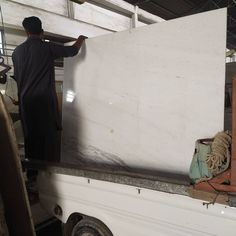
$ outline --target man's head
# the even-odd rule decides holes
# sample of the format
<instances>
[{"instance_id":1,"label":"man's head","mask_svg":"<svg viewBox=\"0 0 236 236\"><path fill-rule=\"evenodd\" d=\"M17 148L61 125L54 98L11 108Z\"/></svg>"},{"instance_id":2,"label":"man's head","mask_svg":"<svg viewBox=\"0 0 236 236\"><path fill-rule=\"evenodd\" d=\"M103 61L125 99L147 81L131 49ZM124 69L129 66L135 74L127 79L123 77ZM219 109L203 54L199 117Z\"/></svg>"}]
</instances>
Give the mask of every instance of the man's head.
<instances>
[{"instance_id":1,"label":"man's head","mask_svg":"<svg viewBox=\"0 0 236 236\"><path fill-rule=\"evenodd\" d=\"M23 20L22 24L24 28L28 35L36 35L40 36L43 31L42 28L42 24L41 20L37 17L33 16L29 17L28 17Z\"/></svg>"}]
</instances>

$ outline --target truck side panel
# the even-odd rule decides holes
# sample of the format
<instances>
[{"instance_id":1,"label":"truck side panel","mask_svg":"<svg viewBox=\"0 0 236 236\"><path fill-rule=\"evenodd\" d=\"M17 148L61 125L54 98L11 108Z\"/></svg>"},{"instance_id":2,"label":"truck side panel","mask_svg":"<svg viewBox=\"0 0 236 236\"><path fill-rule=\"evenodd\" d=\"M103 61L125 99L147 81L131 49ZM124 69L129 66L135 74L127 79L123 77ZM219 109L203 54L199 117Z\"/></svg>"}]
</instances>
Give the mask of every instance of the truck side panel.
<instances>
[{"instance_id":1,"label":"truck side panel","mask_svg":"<svg viewBox=\"0 0 236 236\"><path fill-rule=\"evenodd\" d=\"M71 214L76 212L99 219L111 230L114 236L125 236L123 235L136 236L158 235L173 236L196 236L211 235L220 236L224 235L231 236L235 236L236 209L219 204L211 205L207 208L201 200L191 199L190 197L173 194L131 186L85 178L83 177L55 174L47 172L41 172L38 179L39 183L40 200L43 205L53 213L53 210L57 204L62 208L63 214L59 219L65 222Z\"/></svg>"}]
</instances>

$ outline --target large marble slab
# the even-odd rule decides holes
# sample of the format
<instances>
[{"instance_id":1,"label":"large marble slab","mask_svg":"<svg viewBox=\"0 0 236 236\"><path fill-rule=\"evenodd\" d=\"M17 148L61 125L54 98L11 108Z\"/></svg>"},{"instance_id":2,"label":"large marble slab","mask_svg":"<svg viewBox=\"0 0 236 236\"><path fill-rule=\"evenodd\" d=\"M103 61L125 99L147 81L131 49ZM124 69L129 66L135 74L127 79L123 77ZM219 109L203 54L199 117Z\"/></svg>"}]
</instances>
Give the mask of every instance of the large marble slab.
<instances>
[{"instance_id":1,"label":"large marble slab","mask_svg":"<svg viewBox=\"0 0 236 236\"><path fill-rule=\"evenodd\" d=\"M91 160L100 163L108 163L128 167L133 167L150 170L159 170L187 174L195 147L195 139L211 137L223 129L224 103L225 59L226 35L226 9L217 10L194 15L113 34L88 39L78 56L65 60L64 98L63 113L63 148L62 152L64 161L69 159L81 164Z\"/></svg>"}]
</instances>

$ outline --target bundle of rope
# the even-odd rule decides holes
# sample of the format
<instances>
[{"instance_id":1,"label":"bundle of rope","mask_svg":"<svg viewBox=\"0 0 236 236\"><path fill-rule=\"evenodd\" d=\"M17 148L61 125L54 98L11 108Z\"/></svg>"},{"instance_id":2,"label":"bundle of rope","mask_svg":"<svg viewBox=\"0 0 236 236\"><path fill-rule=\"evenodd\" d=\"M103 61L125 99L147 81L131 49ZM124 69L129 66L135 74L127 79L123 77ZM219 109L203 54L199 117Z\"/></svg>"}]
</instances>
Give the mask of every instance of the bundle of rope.
<instances>
[{"instance_id":1,"label":"bundle of rope","mask_svg":"<svg viewBox=\"0 0 236 236\"><path fill-rule=\"evenodd\" d=\"M229 166L230 160L230 148L232 139L229 133L230 132L220 132L216 134L213 141L211 145L211 152L207 155L206 160L206 162L210 171L212 172L213 176L215 176L221 173L226 170Z\"/></svg>"}]
</instances>

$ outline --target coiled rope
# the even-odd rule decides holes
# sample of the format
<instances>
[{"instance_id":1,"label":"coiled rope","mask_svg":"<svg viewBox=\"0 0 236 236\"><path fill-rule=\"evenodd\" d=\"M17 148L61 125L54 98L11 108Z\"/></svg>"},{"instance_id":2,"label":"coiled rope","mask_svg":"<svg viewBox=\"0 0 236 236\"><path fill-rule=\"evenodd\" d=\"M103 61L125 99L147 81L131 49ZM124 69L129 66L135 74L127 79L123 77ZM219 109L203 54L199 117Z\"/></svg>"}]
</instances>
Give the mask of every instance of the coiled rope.
<instances>
[{"instance_id":1,"label":"coiled rope","mask_svg":"<svg viewBox=\"0 0 236 236\"><path fill-rule=\"evenodd\" d=\"M216 134L213 141L211 145L211 153L208 154L206 158L206 162L210 171L212 172L213 176L217 176L216 175L221 173L226 170L229 166L230 160L230 148L232 140L232 139L229 133L227 132L220 132Z\"/></svg>"}]
</instances>

